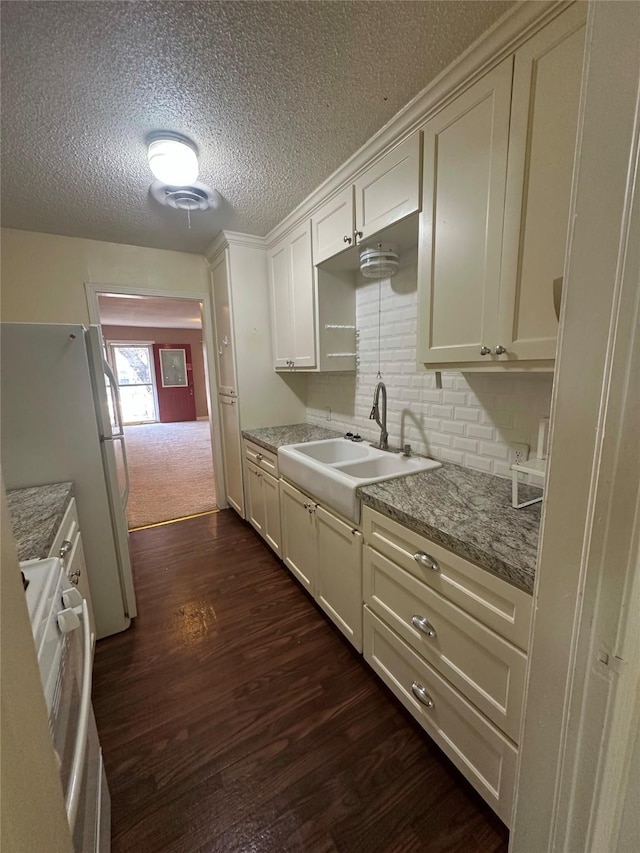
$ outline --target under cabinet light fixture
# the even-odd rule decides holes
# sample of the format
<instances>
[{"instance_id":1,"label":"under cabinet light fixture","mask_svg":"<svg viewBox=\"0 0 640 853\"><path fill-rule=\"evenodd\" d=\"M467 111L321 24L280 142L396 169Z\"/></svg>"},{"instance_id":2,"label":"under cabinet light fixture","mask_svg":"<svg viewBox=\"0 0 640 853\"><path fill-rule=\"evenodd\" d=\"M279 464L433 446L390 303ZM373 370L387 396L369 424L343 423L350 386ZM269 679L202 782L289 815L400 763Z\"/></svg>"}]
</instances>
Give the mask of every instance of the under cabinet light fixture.
<instances>
[{"instance_id":1,"label":"under cabinet light fixture","mask_svg":"<svg viewBox=\"0 0 640 853\"><path fill-rule=\"evenodd\" d=\"M175 187L184 187L192 185L198 179L198 161L196 147L190 140L178 134L162 132L150 136L148 144L148 162L153 175L164 184Z\"/></svg>"}]
</instances>

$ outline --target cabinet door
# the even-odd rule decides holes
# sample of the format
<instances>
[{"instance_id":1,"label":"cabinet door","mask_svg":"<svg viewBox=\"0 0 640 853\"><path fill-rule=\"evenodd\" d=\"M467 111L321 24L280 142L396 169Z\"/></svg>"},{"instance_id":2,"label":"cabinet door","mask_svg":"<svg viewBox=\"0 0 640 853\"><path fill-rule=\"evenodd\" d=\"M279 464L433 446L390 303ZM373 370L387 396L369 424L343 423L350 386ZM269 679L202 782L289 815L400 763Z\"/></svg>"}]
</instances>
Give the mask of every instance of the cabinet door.
<instances>
[{"instance_id":1,"label":"cabinet door","mask_svg":"<svg viewBox=\"0 0 640 853\"><path fill-rule=\"evenodd\" d=\"M265 472L261 472L261 484L264 503L264 538L278 556L281 556L281 527L279 493L279 481L274 477Z\"/></svg>"},{"instance_id":2,"label":"cabinet door","mask_svg":"<svg viewBox=\"0 0 640 853\"><path fill-rule=\"evenodd\" d=\"M496 339L512 72L513 59L509 58L464 92L427 122L424 128L423 199L420 230L418 275L419 305L418 358L422 363L473 362L482 361L481 348L491 346Z\"/></svg>"},{"instance_id":3,"label":"cabinet door","mask_svg":"<svg viewBox=\"0 0 640 853\"><path fill-rule=\"evenodd\" d=\"M245 519L244 504L244 490L243 486L240 429L237 407L237 400L220 396L219 405L224 468L226 495L229 504L239 513L241 517Z\"/></svg>"},{"instance_id":4,"label":"cabinet door","mask_svg":"<svg viewBox=\"0 0 640 853\"><path fill-rule=\"evenodd\" d=\"M274 368L290 368L294 355L293 320L291 300L289 246L288 240L284 240L273 249L269 256L269 270L271 291L272 317L272 333Z\"/></svg>"},{"instance_id":5,"label":"cabinet door","mask_svg":"<svg viewBox=\"0 0 640 853\"><path fill-rule=\"evenodd\" d=\"M247 519L257 532L264 538L266 538L265 531L266 526L265 519L264 493L262 482L262 472L253 464L245 459L246 481Z\"/></svg>"},{"instance_id":6,"label":"cabinet door","mask_svg":"<svg viewBox=\"0 0 640 853\"><path fill-rule=\"evenodd\" d=\"M232 331L232 313L229 284L228 259L228 254L226 249L211 269L215 333L217 352L218 374L218 387L219 393L232 396L237 396L234 353Z\"/></svg>"},{"instance_id":7,"label":"cabinet door","mask_svg":"<svg viewBox=\"0 0 640 853\"><path fill-rule=\"evenodd\" d=\"M313 238L313 263L317 264L343 251L353 245L354 231L354 217L353 186L349 186L322 206L312 218Z\"/></svg>"},{"instance_id":8,"label":"cabinet door","mask_svg":"<svg viewBox=\"0 0 640 853\"><path fill-rule=\"evenodd\" d=\"M309 221L289 236L289 246L294 346L294 359L295 367L313 368L316 364L315 307L313 266L311 244L311 222Z\"/></svg>"},{"instance_id":9,"label":"cabinet door","mask_svg":"<svg viewBox=\"0 0 640 853\"><path fill-rule=\"evenodd\" d=\"M314 593L317 554L317 536L315 511L308 509L316 506L310 499L287 483L282 481L280 491L280 502L282 529L282 557L285 564L308 591Z\"/></svg>"},{"instance_id":10,"label":"cabinet door","mask_svg":"<svg viewBox=\"0 0 640 853\"><path fill-rule=\"evenodd\" d=\"M348 638L358 651L362 651L362 536L360 532L338 519L320 506L316 511L318 534L318 559L315 596L318 603L332 620Z\"/></svg>"},{"instance_id":11,"label":"cabinet door","mask_svg":"<svg viewBox=\"0 0 640 853\"><path fill-rule=\"evenodd\" d=\"M355 195L356 227L362 234L361 241L420 209L420 131L416 131L371 167L359 178L355 181Z\"/></svg>"},{"instance_id":12,"label":"cabinet door","mask_svg":"<svg viewBox=\"0 0 640 853\"><path fill-rule=\"evenodd\" d=\"M568 219L580 97L586 9L577 3L533 37L517 52L515 58L502 270L500 327L499 336L493 343L503 345L508 352L501 359L555 359L558 323L554 307L554 283L562 281L568 228Z\"/></svg>"}]
</instances>

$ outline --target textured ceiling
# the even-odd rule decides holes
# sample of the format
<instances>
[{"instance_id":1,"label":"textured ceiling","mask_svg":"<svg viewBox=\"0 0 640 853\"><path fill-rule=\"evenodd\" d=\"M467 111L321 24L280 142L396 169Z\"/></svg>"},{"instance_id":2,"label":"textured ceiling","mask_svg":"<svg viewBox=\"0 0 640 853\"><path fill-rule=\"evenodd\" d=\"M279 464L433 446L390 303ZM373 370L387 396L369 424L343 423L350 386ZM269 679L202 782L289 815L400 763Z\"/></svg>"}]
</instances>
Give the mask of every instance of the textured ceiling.
<instances>
[{"instance_id":1,"label":"textured ceiling","mask_svg":"<svg viewBox=\"0 0 640 853\"><path fill-rule=\"evenodd\" d=\"M100 321L102 325L146 327L144 328L167 328L202 329L201 304L198 300L177 299L165 297L125 296L115 295L98 295Z\"/></svg>"},{"instance_id":2,"label":"textured ceiling","mask_svg":"<svg viewBox=\"0 0 640 853\"><path fill-rule=\"evenodd\" d=\"M9 227L201 253L222 227L263 236L510 7L510 2L445 2L393 0L338 2L61 2L2 2L2 225ZM178 131L190 137L200 149L200 179L223 196L219 209L193 215L190 231L184 213L159 206L148 194L151 177L146 161L146 134L159 129Z\"/></svg>"}]
</instances>

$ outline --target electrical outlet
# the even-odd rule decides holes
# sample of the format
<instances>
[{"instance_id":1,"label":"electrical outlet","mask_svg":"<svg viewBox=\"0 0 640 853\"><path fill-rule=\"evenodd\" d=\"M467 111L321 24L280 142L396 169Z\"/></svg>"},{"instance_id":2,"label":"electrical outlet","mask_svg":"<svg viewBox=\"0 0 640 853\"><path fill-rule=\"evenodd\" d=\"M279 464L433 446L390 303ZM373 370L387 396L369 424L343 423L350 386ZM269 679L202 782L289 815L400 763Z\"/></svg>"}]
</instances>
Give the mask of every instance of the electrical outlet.
<instances>
[{"instance_id":1,"label":"electrical outlet","mask_svg":"<svg viewBox=\"0 0 640 853\"><path fill-rule=\"evenodd\" d=\"M326 408L325 406L325 416L327 421L331 421L331 408L327 406Z\"/></svg>"},{"instance_id":2,"label":"electrical outlet","mask_svg":"<svg viewBox=\"0 0 640 853\"><path fill-rule=\"evenodd\" d=\"M511 464L523 464L529 457L529 453L530 449L528 444L520 443L511 443L510 447L511 449Z\"/></svg>"}]
</instances>

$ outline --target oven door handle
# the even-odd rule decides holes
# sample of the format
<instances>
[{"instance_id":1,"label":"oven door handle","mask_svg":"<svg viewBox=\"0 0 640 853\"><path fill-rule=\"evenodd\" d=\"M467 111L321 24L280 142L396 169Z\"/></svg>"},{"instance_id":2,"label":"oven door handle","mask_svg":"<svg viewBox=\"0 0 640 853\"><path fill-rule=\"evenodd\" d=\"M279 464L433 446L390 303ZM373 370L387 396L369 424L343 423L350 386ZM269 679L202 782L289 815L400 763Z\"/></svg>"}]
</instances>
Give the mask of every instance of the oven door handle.
<instances>
[{"instance_id":1,"label":"oven door handle","mask_svg":"<svg viewBox=\"0 0 640 853\"><path fill-rule=\"evenodd\" d=\"M79 720L76 735L72 768L65 802L68 822L72 830L75 823L78 807L83 775L86 751L89 719L91 707L92 670L91 636L89 616L87 602L83 599L81 607L83 630L83 673Z\"/></svg>"}]
</instances>

